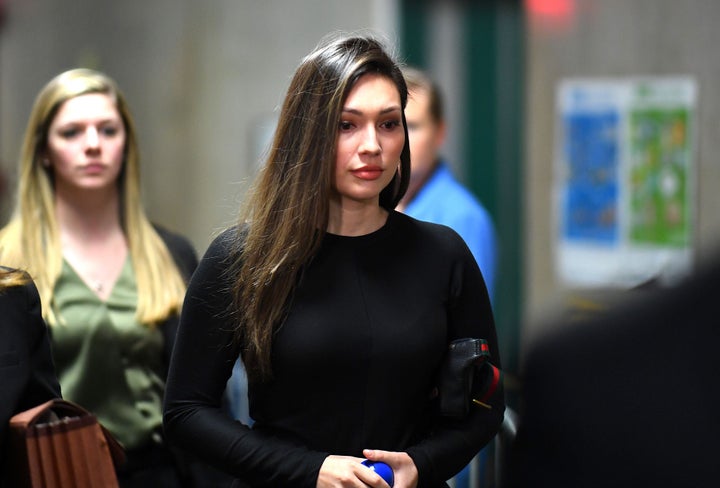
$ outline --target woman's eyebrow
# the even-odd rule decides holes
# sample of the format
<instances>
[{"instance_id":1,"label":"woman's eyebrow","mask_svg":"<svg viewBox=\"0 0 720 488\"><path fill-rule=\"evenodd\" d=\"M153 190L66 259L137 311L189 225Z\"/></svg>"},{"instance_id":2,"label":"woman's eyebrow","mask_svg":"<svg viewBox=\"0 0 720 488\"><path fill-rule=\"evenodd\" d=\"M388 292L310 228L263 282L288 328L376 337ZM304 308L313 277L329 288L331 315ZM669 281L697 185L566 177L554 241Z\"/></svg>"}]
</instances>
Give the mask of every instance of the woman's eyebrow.
<instances>
[{"instance_id":1,"label":"woman's eyebrow","mask_svg":"<svg viewBox=\"0 0 720 488\"><path fill-rule=\"evenodd\" d=\"M400 111L401 110L399 106L394 105L383 109L379 112L382 115L396 111ZM362 110L353 108L351 107L345 107L342 110L343 112L347 112L358 115L362 115L364 113Z\"/></svg>"}]
</instances>

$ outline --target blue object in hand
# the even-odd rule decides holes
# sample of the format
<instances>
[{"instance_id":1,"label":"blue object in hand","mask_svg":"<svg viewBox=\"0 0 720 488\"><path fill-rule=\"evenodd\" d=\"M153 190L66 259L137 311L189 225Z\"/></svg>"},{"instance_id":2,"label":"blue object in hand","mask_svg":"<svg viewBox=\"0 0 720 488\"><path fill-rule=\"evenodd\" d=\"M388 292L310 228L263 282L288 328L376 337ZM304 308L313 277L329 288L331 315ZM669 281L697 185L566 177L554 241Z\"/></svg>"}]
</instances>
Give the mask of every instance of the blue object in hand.
<instances>
[{"instance_id":1,"label":"blue object in hand","mask_svg":"<svg viewBox=\"0 0 720 488\"><path fill-rule=\"evenodd\" d=\"M362 464L373 470L384 479L387 484L392 488L394 484L394 475L391 467L385 463L377 461L372 461L367 459L363 461L362 460Z\"/></svg>"}]
</instances>

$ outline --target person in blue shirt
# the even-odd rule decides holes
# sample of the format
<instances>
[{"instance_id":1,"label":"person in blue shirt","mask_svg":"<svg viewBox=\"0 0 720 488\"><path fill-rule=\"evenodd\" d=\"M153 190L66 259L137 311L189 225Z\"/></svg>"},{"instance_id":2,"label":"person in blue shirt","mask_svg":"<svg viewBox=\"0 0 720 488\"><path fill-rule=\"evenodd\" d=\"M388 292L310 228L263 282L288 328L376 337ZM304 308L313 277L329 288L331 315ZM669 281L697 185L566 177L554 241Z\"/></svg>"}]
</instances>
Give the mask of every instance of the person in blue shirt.
<instances>
[{"instance_id":1,"label":"person in blue shirt","mask_svg":"<svg viewBox=\"0 0 720 488\"><path fill-rule=\"evenodd\" d=\"M446 130L442 98L437 84L425 73L415 68L405 67L403 71L409 91L409 97L405 112L408 128L411 152L411 177L408 190L398 209L417 219L447 225L460 234L472 252L482 272L491 301L494 297L494 292L497 258L497 246L494 225L489 213L472 193L454 177L449 166L439 154L445 140Z\"/></svg>"},{"instance_id":2,"label":"person in blue shirt","mask_svg":"<svg viewBox=\"0 0 720 488\"><path fill-rule=\"evenodd\" d=\"M413 67L404 67L403 72L409 92L405 113L409 137L411 160L411 175L408 189L397 209L417 219L445 225L455 230L463 239L470 249L481 270L490 299L494 300L497 251L495 228L490 214L473 194L454 177L450 168L440 155L440 151L445 141L447 128L445 120L443 102L439 87L425 72ZM454 479L456 488L468 488L470 484L470 469L468 465ZM480 478L483 472L482 467L487 460L487 450L483 450L478 457L480 464Z\"/></svg>"}]
</instances>

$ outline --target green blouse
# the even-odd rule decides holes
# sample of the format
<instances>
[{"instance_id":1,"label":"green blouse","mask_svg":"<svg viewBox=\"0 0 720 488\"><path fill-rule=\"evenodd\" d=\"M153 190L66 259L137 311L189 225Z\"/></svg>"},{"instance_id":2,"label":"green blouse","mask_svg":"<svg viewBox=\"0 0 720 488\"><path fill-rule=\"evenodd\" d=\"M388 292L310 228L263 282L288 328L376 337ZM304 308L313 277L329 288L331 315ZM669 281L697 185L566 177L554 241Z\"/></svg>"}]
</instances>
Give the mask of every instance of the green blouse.
<instances>
[{"instance_id":1,"label":"green blouse","mask_svg":"<svg viewBox=\"0 0 720 488\"><path fill-rule=\"evenodd\" d=\"M63 397L79 404L95 414L100 422L128 449L140 447L154 441L159 441L162 421L162 397L164 389L164 370L162 362L163 338L160 330L139 324L136 320L137 289L131 261L128 257L107 301L101 300L85 283L68 263L64 261L62 271L54 290L53 305L61 323L52 328L53 352Z\"/></svg>"}]
</instances>

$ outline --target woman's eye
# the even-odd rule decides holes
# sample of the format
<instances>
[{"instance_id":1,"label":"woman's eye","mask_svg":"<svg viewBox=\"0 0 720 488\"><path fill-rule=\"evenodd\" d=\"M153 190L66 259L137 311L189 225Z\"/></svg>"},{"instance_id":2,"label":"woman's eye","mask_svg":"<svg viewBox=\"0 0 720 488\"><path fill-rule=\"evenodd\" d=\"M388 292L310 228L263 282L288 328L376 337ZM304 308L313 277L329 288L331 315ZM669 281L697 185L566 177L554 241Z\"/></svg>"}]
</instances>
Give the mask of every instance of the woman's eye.
<instances>
[{"instance_id":1,"label":"woman's eye","mask_svg":"<svg viewBox=\"0 0 720 488\"><path fill-rule=\"evenodd\" d=\"M117 134L118 132L118 128L113 126L109 126L107 127L103 127L101 130L102 134L108 136L113 136Z\"/></svg>"},{"instance_id":2,"label":"woman's eye","mask_svg":"<svg viewBox=\"0 0 720 488\"><path fill-rule=\"evenodd\" d=\"M380 125L385 129L390 130L394 129L400 126L401 124L399 120L389 120L391 121L387 121Z\"/></svg>"},{"instance_id":3,"label":"woman's eye","mask_svg":"<svg viewBox=\"0 0 720 488\"><path fill-rule=\"evenodd\" d=\"M352 123L347 121L341 121L339 125L340 130L343 131L347 131L351 129L352 127Z\"/></svg>"},{"instance_id":4,"label":"woman's eye","mask_svg":"<svg viewBox=\"0 0 720 488\"><path fill-rule=\"evenodd\" d=\"M70 139L78 135L80 131L76 128L67 128L69 129L64 129L59 132L59 133L61 137L66 139Z\"/></svg>"}]
</instances>

